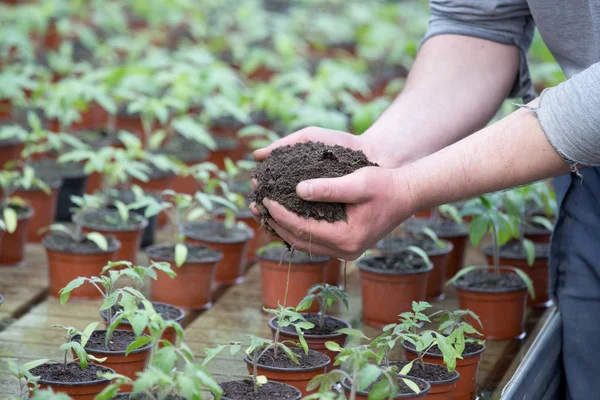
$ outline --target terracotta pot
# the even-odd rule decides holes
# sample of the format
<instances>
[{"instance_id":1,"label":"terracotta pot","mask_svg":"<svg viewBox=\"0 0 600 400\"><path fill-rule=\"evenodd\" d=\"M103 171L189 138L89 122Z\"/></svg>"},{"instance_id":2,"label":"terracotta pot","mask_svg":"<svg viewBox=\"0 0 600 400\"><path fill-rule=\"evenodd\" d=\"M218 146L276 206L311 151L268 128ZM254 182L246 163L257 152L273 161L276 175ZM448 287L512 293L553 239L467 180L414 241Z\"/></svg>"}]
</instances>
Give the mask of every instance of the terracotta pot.
<instances>
[{"instance_id":1,"label":"terracotta pot","mask_svg":"<svg viewBox=\"0 0 600 400\"><path fill-rule=\"evenodd\" d=\"M529 229L531 230L526 229L523 236L528 239L535 243L549 243L552 235L552 231L545 229Z\"/></svg>"},{"instance_id":2,"label":"terracotta pot","mask_svg":"<svg viewBox=\"0 0 600 400\"><path fill-rule=\"evenodd\" d=\"M201 188L197 180L193 176L189 175L189 176L178 175L173 179L172 186L172 190L178 193L182 193L186 194L193 195ZM184 163L188 166L192 166L201 162L204 161L204 157L202 160L196 160Z\"/></svg>"},{"instance_id":3,"label":"terracotta pot","mask_svg":"<svg viewBox=\"0 0 600 400\"><path fill-rule=\"evenodd\" d=\"M276 392L276 390L271 390L277 385L281 385L281 387L287 387L293 389L298 393L292 397L285 396L281 396L277 397L273 396L273 400L299 400L303 397L301 392L296 388L292 386L283 384L278 382L269 382L266 384L272 392ZM247 384L247 381L230 381L226 382L222 382L220 385L226 392L228 384L236 383L240 382L241 383ZM223 400L239 400L241 397L233 398L224 396L220 398Z\"/></svg>"},{"instance_id":4,"label":"terracotta pot","mask_svg":"<svg viewBox=\"0 0 600 400\"><path fill-rule=\"evenodd\" d=\"M332 341L338 343L342 348L345 344L347 335L343 334L335 333L334 334L324 335L313 335L305 334L304 337L308 345L309 349L317 351L327 355L332 361L340 353L331 351L325 347L325 342ZM283 331L280 331L280 341L291 340L298 343L298 335L295 333ZM267 322L274 336L277 329L276 321L276 317L273 317ZM351 328L350 324L340 319L330 316L328 318L337 320L347 328Z\"/></svg>"},{"instance_id":5,"label":"terracotta pot","mask_svg":"<svg viewBox=\"0 0 600 400\"><path fill-rule=\"evenodd\" d=\"M101 190L103 183L103 177L100 173L96 172L92 172L88 177L86 181L85 189L85 193L88 194L92 194L96 192Z\"/></svg>"},{"instance_id":6,"label":"terracotta pot","mask_svg":"<svg viewBox=\"0 0 600 400\"><path fill-rule=\"evenodd\" d=\"M303 396L308 395L307 386L310 381L315 377L326 372L327 368L331 362L328 356L327 361L321 365L309 368L283 368L260 365L259 363L257 366L257 371L258 375L265 375L268 381L273 381L287 384L296 388L301 391ZM253 364L248 355L244 354L244 360L246 363L249 374L253 373Z\"/></svg>"},{"instance_id":7,"label":"terracotta pot","mask_svg":"<svg viewBox=\"0 0 600 400\"><path fill-rule=\"evenodd\" d=\"M453 372L453 377L449 379L441 381L434 381L424 380L430 385L430 389L427 395L427 399L442 400L453 400L453 392L460 375L457 371Z\"/></svg>"},{"instance_id":8,"label":"terracotta pot","mask_svg":"<svg viewBox=\"0 0 600 400\"><path fill-rule=\"evenodd\" d=\"M154 178L150 178L147 183L139 180L133 180L131 185L136 185L148 192L155 192L159 193L165 190L173 188L172 187L175 179L175 175L170 175L166 176L162 176Z\"/></svg>"},{"instance_id":9,"label":"terracotta pot","mask_svg":"<svg viewBox=\"0 0 600 400\"><path fill-rule=\"evenodd\" d=\"M468 240L468 234L464 235L450 236L438 236L442 239L446 240L453 244L453 250L449 253L448 258L446 269L445 281L451 279L464 265L466 251Z\"/></svg>"},{"instance_id":10,"label":"terracotta pot","mask_svg":"<svg viewBox=\"0 0 600 400\"><path fill-rule=\"evenodd\" d=\"M27 212L20 215L18 215L18 221L16 230L12 234L8 233L4 233L2 237L2 245L0 248L0 267L20 266L23 264L28 233L30 220L35 211L29 207Z\"/></svg>"},{"instance_id":11,"label":"terracotta pot","mask_svg":"<svg viewBox=\"0 0 600 400\"><path fill-rule=\"evenodd\" d=\"M479 364L483 353L486 350L484 344L481 350L474 353L462 354L463 359L456 359L456 369L460 375L459 379L456 381L456 385L452 394L452 400L471 400L476 398L476 387ZM427 354L423 358L424 362L445 366L442 355ZM403 345L406 354L409 361L417 358L415 351L407 346Z\"/></svg>"},{"instance_id":12,"label":"terracotta pot","mask_svg":"<svg viewBox=\"0 0 600 400\"><path fill-rule=\"evenodd\" d=\"M548 308L552 303L549 294L549 262L548 257L541 257L537 256L533 265L529 266L526 260L522 258L512 258L500 257L500 263L504 265L510 265L520 269L526 273L532 281L535 294L535 299L533 299L528 294L527 299L527 305L536 308ZM493 264L493 257L487 254L486 255L487 262L491 265Z\"/></svg>"},{"instance_id":13,"label":"terracotta pot","mask_svg":"<svg viewBox=\"0 0 600 400\"><path fill-rule=\"evenodd\" d=\"M55 222L55 214L57 206L59 190L61 184L60 180L51 186L51 194L49 195L40 190L19 190L14 193L14 197L19 197L26 201L35 211L35 213L29 222L27 238L29 243L38 243L42 241L43 236L38 233L41 229L49 226Z\"/></svg>"},{"instance_id":14,"label":"terracotta pot","mask_svg":"<svg viewBox=\"0 0 600 400\"><path fill-rule=\"evenodd\" d=\"M334 286L339 286L341 283L341 272L343 268L344 261L340 260L336 258L333 258L327 263L325 273L325 278L324 283Z\"/></svg>"},{"instance_id":15,"label":"terracotta pot","mask_svg":"<svg viewBox=\"0 0 600 400\"><path fill-rule=\"evenodd\" d=\"M149 258L155 261L165 261L170 263L172 268L178 275L174 278L169 278L164 272L158 271L158 279L152 282L152 300L165 303L186 309L194 309L199 310L206 309L211 307L212 289L216 269L219 261L223 258L222 254L215 252L214 257L203 262L186 262L180 267L176 266L173 259L162 258L152 253L160 248L173 245L156 245L148 247L145 251Z\"/></svg>"},{"instance_id":16,"label":"terracotta pot","mask_svg":"<svg viewBox=\"0 0 600 400\"><path fill-rule=\"evenodd\" d=\"M420 218L429 218L431 217L433 212L432 211L431 209L427 209L429 210L424 210L420 211L415 214L415 217Z\"/></svg>"},{"instance_id":17,"label":"terracotta pot","mask_svg":"<svg viewBox=\"0 0 600 400\"><path fill-rule=\"evenodd\" d=\"M433 266L409 273L397 273L390 271L371 268L364 264L364 260L373 257L366 257L358 261L358 266L360 270L363 321L368 325L380 328L398 321L398 314L412 310L412 301L425 301L427 292L428 277L432 270Z\"/></svg>"},{"instance_id":18,"label":"terracotta pot","mask_svg":"<svg viewBox=\"0 0 600 400\"><path fill-rule=\"evenodd\" d=\"M174 328L170 327L163 332L161 339L169 342L175 345L177 338L177 334ZM155 305L159 304L166 305L177 308L180 313L178 317L172 320L180 324L185 316L184 311L180 308L169 304L153 301L152 303ZM133 329L131 324L126 320L122 320L117 327L117 329L122 330L127 330L132 331ZM108 327L107 316L106 311L102 311L101 315L104 321L105 326ZM149 334L148 330L145 330L144 333Z\"/></svg>"},{"instance_id":19,"label":"terracotta pot","mask_svg":"<svg viewBox=\"0 0 600 400\"><path fill-rule=\"evenodd\" d=\"M91 232L95 231L107 235L114 236L121 243L121 247L117 251L115 255L115 261L128 261L135 265L137 264L137 256L144 230L148 224L148 220L146 218L142 217L138 226L120 230L95 227L83 224L83 232Z\"/></svg>"},{"instance_id":20,"label":"terracotta pot","mask_svg":"<svg viewBox=\"0 0 600 400\"><path fill-rule=\"evenodd\" d=\"M203 237L197 233L193 233L193 231L186 231L186 242L192 244L199 245L211 248L223 254L223 258L218 263L215 278L215 283L222 285L234 285L243 282L247 263L246 253L250 241L254 236L253 231L246 226L245 237L241 238L215 238ZM193 226L193 224L186 224L186 226Z\"/></svg>"},{"instance_id":21,"label":"terracotta pot","mask_svg":"<svg viewBox=\"0 0 600 400\"><path fill-rule=\"evenodd\" d=\"M411 380L415 382L419 382L427 387L419 393L414 393L400 394L395 397L397 399L404 399L421 400L430 399L429 394L431 387L428 382L420 379L407 376L399 375L399 377ZM367 392L358 391L356 394L356 400L370 400ZM346 382L342 382L342 386L348 398L351 392L351 388Z\"/></svg>"},{"instance_id":22,"label":"terracotta pot","mask_svg":"<svg viewBox=\"0 0 600 400\"><path fill-rule=\"evenodd\" d=\"M48 381L41 378L38 382L40 390L52 389L56 393L63 393L69 396L73 399L82 400L94 400L96 396L104 390L111 382L105 379L91 382L85 382L69 383ZM107 372L114 372L114 371L106 367L101 367Z\"/></svg>"},{"instance_id":23,"label":"terracotta pot","mask_svg":"<svg viewBox=\"0 0 600 400\"><path fill-rule=\"evenodd\" d=\"M87 353L98 358L107 358L102 364L104 366L113 369L116 373L124 375L134 380L137 379L137 373L143 371L147 366L150 356L152 346L150 343L145 346L134 351L133 351L127 356L125 351L110 351L86 349ZM132 387L128 385L120 388L121 391L128 391L132 389Z\"/></svg>"},{"instance_id":24,"label":"terracotta pot","mask_svg":"<svg viewBox=\"0 0 600 400\"><path fill-rule=\"evenodd\" d=\"M109 261L114 261L117 251L120 246L120 242L114 239L113 246L106 251L98 250L98 253L90 254L86 254L68 253L50 249L48 246L48 239L44 238L43 244L46 250L48 262L49 284L48 295L55 297L59 297L59 291L70 282L78 277L84 277L99 276L103 267L107 265ZM99 298L102 296L95 287L90 283L86 283L72 292L71 298Z\"/></svg>"},{"instance_id":25,"label":"terracotta pot","mask_svg":"<svg viewBox=\"0 0 600 400\"><path fill-rule=\"evenodd\" d=\"M427 252L430 259L433 264L433 268L428 277L426 299L429 301L435 301L442 300L445 296L444 291L446 279L446 270L449 254L453 251L453 246L451 242L445 240L443 241L446 245L446 248L437 249Z\"/></svg>"},{"instance_id":26,"label":"terracotta pot","mask_svg":"<svg viewBox=\"0 0 600 400\"><path fill-rule=\"evenodd\" d=\"M483 335L484 339L508 340L521 338L525 335L524 328L525 311L527 292L526 288L501 292L485 290L463 289L456 285L459 281L454 283L459 297L459 308L464 310L469 309L479 316L484 329L478 329ZM515 273L510 270L501 267L501 273ZM468 321L474 323L474 321Z\"/></svg>"},{"instance_id":27,"label":"terracotta pot","mask_svg":"<svg viewBox=\"0 0 600 400\"><path fill-rule=\"evenodd\" d=\"M288 277L288 262L266 258L258 253L258 262L261 268L261 277L263 306L267 308L277 308L279 304L286 306L296 306L304 297L311 287L324 281L325 267L330 258L326 257L315 257L309 262L292 262L290 267L289 286L288 290L287 301L285 301L285 296L286 284ZM314 301L313 304L306 312L316 312L318 309L318 305Z\"/></svg>"},{"instance_id":28,"label":"terracotta pot","mask_svg":"<svg viewBox=\"0 0 600 400\"><path fill-rule=\"evenodd\" d=\"M247 246L246 253L246 260L252 262L256 261L256 253L258 249L266 245L270 242L270 238L268 233L263 229L262 229L260 224L251 217L251 214L248 210L248 213L245 212L239 213L236 217L237 220L243 222L253 231L254 235L250 240ZM223 220L223 216L219 216L219 220Z\"/></svg>"},{"instance_id":29,"label":"terracotta pot","mask_svg":"<svg viewBox=\"0 0 600 400\"><path fill-rule=\"evenodd\" d=\"M0 147L0 168L3 168L5 164L9 161L15 160L19 158L19 155L21 147L21 143L17 142L5 142Z\"/></svg>"}]
</instances>

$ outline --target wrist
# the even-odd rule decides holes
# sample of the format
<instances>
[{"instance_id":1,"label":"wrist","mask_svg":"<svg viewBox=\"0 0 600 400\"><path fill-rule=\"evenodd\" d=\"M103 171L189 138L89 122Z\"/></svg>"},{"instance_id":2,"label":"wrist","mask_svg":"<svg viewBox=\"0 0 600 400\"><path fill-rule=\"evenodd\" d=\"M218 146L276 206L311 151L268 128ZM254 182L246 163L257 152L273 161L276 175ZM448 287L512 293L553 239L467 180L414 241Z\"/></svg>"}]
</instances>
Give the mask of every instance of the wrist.
<instances>
[{"instance_id":1,"label":"wrist","mask_svg":"<svg viewBox=\"0 0 600 400\"><path fill-rule=\"evenodd\" d=\"M399 224L405 220L423 209L423 204L418 183L419 178L417 173L414 169L413 164L408 164L393 170L394 181L394 185L396 193L394 197L400 204L404 204L404 207L399 207L398 209L401 215L395 215L396 222Z\"/></svg>"}]
</instances>

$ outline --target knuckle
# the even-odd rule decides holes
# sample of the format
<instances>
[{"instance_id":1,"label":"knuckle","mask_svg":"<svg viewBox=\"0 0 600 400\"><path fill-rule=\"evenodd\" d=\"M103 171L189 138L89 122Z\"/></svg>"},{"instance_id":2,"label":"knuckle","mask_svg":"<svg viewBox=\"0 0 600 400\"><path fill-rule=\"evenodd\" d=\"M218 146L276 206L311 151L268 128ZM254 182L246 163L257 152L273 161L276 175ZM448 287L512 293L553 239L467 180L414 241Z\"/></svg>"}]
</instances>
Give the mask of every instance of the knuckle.
<instances>
[{"instance_id":1,"label":"knuckle","mask_svg":"<svg viewBox=\"0 0 600 400\"><path fill-rule=\"evenodd\" d=\"M310 235L309 234L304 227L300 226L298 227L296 227L293 232L295 237L296 237L303 240L308 240Z\"/></svg>"}]
</instances>

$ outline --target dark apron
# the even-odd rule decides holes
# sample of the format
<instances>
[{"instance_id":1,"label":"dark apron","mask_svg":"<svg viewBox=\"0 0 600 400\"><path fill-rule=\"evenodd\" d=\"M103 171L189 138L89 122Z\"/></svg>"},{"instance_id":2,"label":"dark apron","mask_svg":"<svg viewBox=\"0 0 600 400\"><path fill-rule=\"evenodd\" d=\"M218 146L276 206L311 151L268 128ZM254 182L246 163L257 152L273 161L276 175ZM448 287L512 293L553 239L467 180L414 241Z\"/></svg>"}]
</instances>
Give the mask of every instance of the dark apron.
<instances>
[{"instance_id":1,"label":"dark apron","mask_svg":"<svg viewBox=\"0 0 600 400\"><path fill-rule=\"evenodd\" d=\"M552 240L550 263L550 292L558 306L562 319L562 356L565 375L565 386L568 400L591 399L598 395L598 381L600 374L600 308L600 168L587 168L580 171L583 179L572 173L555 178L555 187L560 210Z\"/></svg>"}]
</instances>

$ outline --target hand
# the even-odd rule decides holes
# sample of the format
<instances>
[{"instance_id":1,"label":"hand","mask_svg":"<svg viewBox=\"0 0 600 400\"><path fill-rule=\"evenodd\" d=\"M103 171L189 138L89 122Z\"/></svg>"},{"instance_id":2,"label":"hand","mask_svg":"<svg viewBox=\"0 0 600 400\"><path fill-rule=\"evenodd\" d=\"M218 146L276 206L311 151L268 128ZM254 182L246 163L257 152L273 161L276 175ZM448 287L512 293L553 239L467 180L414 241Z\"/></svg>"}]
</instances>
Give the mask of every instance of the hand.
<instances>
[{"instance_id":1,"label":"hand","mask_svg":"<svg viewBox=\"0 0 600 400\"><path fill-rule=\"evenodd\" d=\"M340 221L333 223L303 218L289 211L279 204L266 198L262 205L266 207L271 216L266 222L279 236L294 248L311 254L326 255L347 260L353 260L359 257L369 248L414 212L408 180L399 179L398 170L375 167L365 167L341 178L317 179L301 182L297 188L297 195L307 201L339 202L346 203L347 221ZM260 214L255 205L251 205L253 213Z\"/></svg>"}]
</instances>

